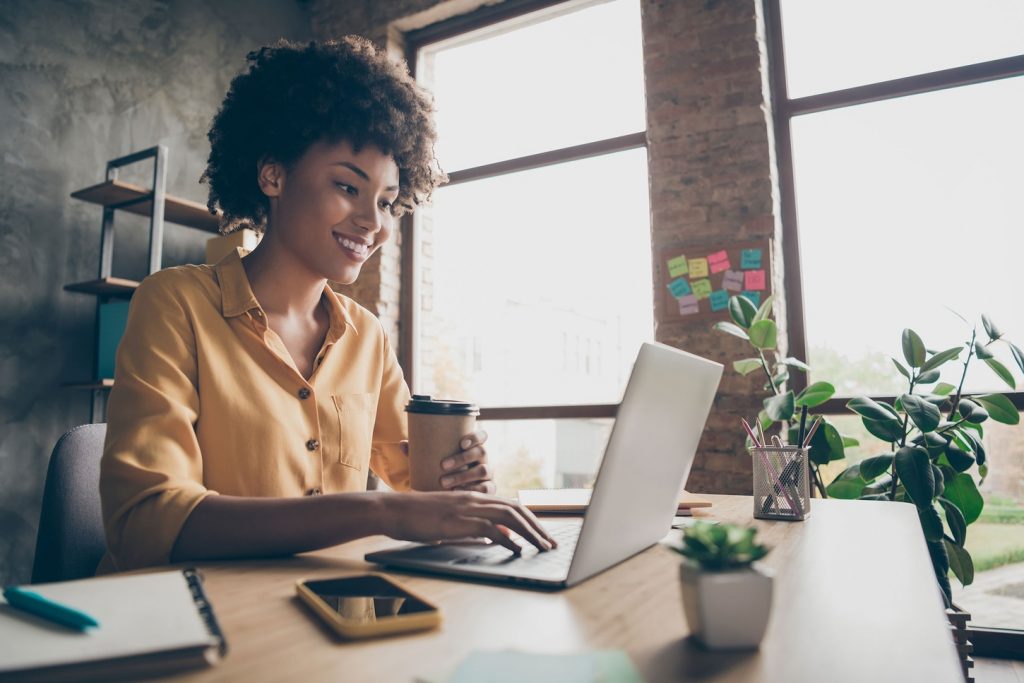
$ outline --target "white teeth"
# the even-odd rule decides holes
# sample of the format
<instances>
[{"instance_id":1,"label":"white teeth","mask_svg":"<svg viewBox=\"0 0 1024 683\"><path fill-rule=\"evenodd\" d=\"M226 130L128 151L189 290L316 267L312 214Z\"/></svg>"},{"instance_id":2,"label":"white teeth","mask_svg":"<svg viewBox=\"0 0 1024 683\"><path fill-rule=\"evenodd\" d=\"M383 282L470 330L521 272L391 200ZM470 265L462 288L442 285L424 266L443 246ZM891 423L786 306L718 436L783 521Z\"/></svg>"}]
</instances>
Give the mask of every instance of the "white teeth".
<instances>
[{"instance_id":1,"label":"white teeth","mask_svg":"<svg viewBox=\"0 0 1024 683\"><path fill-rule=\"evenodd\" d=\"M336 236L336 240L343 246L361 255L366 255L369 250L369 246L361 243L358 243L343 237Z\"/></svg>"}]
</instances>

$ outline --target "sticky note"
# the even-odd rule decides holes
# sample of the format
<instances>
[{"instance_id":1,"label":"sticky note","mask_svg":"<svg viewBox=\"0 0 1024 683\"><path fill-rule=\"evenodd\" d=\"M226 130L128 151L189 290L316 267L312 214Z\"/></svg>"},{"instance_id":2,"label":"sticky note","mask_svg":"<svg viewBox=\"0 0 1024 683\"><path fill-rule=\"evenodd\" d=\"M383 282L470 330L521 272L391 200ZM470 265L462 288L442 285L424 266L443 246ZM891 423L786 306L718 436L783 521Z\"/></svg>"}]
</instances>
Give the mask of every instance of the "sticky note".
<instances>
[{"instance_id":1,"label":"sticky note","mask_svg":"<svg viewBox=\"0 0 1024 683\"><path fill-rule=\"evenodd\" d=\"M707 258L696 258L690 260L688 265L689 271L690 278L700 278L707 277L709 273Z\"/></svg>"},{"instance_id":2,"label":"sticky note","mask_svg":"<svg viewBox=\"0 0 1024 683\"><path fill-rule=\"evenodd\" d=\"M725 250L722 250L708 255L707 260L709 264L711 273L718 273L727 270L731 267L728 254Z\"/></svg>"},{"instance_id":3,"label":"sticky note","mask_svg":"<svg viewBox=\"0 0 1024 683\"><path fill-rule=\"evenodd\" d=\"M715 290L710 295L710 305L712 311L718 311L726 309L728 307L729 297L729 293L724 290Z\"/></svg>"},{"instance_id":4,"label":"sticky note","mask_svg":"<svg viewBox=\"0 0 1024 683\"><path fill-rule=\"evenodd\" d=\"M687 280L683 278L679 278L669 283L668 288L674 297L678 298L691 293L692 290Z\"/></svg>"},{"instance_id":5,"label":"sticky note","mask_svg":"<svg viewBox=\"0 0 1024 683\"><path fill-rule=\"evenodd\" d=\"M744 289L751 291L760 291L765 289L765 274L764 270L752 270L744 272L745 278Z\"/></svg>"},{"instance_id":6,"label":"sticky note","mask_svg":"<svg viewBox=\"0 0 1024 683\"><path fill-rule=\"evenodd\" d=\"M744 280L744 276L742 271L727 270L724 275L722 285L724 289L729 291L738 292L743 289Z\"/></svg>"},{"instance_id":7,"label":"sticky note","mask_svg":"<svg viewBox=\"0 0 1024 683\"><path fill-rule=\"evenodd\" d=\"M695 295L688 295L678 299L679 313L682 315L687 315L699 313L699 301Z\"/></svg>"},{"instance_id":8,"label":"sticky note","mask_svg":"<svg viewBox=\"0 0 1024 683\"><path fill-rule=\"evenodd\" d=\"M692 281L692 290L695 296L699 299L701 299L709 297L712 291L712 286L710 280L706 279Z\"/></svg>"},{"instance_id":9,"label":"sticky note","mask_svg":"<svg viewBox=\"0 0 1024 683\"><path fill-rule=\"evenodd\" d=\"M671 277L675 278L688 274L688 265L685 255L681 255L668 261L669 273Z\"/></svg>"},{"instance_id":10,"label":"sticky note","mask_svg":"<svg viewBox=\"0 0 1024 683\"><path fill-rule=\"evenodd\" d=\"M749 299L756 307L760 307L761 301L761 297L759 292L747 291L743 291L741 295Z\"/></svg>"},{"instance_id":11,"label":"sticky note","mask_svg":"<svg viewBox=\"0 0 1024 683\"><path fill-rule=\"evenodd\" d=\"M741 252L741 268L745 270L752 269L760 269L762 262L762 253L761 249L743 249Z\"/></svg>"}]
</instances>

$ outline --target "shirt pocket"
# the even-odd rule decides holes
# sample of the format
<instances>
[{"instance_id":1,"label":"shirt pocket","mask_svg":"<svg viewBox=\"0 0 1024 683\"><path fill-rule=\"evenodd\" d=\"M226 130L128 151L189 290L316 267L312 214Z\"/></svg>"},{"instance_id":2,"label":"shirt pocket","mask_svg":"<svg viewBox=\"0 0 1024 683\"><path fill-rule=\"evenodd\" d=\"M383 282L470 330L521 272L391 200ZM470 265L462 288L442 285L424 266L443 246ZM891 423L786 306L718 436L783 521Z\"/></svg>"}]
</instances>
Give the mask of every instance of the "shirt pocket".
<instances>
[{"instance_id":1,"label":"shirt pocket","mask_svg":"<svg viewBox=\"0 0 1024 683\"><path fill-rule=\"evenodd\" d=\"M337 413L339 424L338 463L360 470L365 470L369 462L375 411L375 395L368 393L360 394L341 394L332 396Z\"/></svg>"}]
</instances>

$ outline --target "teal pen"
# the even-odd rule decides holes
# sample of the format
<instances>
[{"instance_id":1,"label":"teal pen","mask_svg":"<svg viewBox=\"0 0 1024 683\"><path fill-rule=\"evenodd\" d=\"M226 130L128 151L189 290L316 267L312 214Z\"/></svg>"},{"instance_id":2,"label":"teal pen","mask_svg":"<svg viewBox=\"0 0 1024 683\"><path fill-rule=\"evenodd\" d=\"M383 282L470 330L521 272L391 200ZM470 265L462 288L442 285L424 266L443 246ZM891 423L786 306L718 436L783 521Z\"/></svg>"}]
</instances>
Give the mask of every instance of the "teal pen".
<instances>
[{"instance_id":1,"label":"teal pen","mask_svg":"<svg viewBox=\"0 0 1024 683\"><path fill-rule=\"evenodd\" d=\"M80 611L48 599L35 592L12 586L4 589L3 593L4 597L11 606L45 619L74 629L83 630L90 627L98 627L99 623L92 617Z\"/></svg>"}]
</instances>

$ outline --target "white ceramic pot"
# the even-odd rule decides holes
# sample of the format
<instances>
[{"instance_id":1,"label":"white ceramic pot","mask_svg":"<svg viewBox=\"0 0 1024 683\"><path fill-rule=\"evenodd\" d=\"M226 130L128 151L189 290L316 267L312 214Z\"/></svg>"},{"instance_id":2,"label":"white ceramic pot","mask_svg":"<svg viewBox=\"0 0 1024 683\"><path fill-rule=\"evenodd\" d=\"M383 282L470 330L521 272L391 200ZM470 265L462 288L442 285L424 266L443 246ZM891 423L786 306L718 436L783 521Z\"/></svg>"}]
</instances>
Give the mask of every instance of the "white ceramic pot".
<instances>
[{"instance_id":1,"label":"white ceramic pot","mask_svg":"<svg viewBox=\"0 0 1024 683\"><path fill-rule=\"evenodd\" d=\"M719 572L703 571L693 562L683 561L680 571L684 611L692 635L705 646L712 649L732 649L757 648L766 629L770 614L773 590L773 575L771 571L756 564L748 568Z\"/></svg>"}]
</instances>

